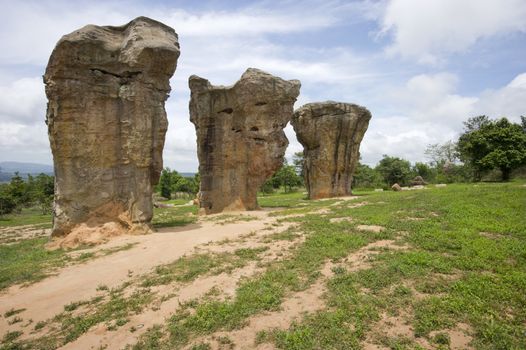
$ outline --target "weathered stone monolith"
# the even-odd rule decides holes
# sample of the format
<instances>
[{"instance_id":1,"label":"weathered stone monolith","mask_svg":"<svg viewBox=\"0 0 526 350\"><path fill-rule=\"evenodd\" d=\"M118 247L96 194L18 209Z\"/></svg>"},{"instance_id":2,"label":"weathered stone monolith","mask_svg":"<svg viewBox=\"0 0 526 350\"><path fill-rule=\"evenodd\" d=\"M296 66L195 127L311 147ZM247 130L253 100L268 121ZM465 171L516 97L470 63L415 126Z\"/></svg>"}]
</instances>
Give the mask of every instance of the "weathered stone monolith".
<instances>
[{"instance_id":1,"label":"weathered stone monolith","mask_svg":"<svg viewBox=\"0 0 526 350\"><path fill-rule=\"evenodd\" d=\"M283 130L292 117L294 103L299 94L300 82L296 80L287 81L256 69L249 68L233 86L212 86L208 80L195 76L190 76L189 85L191 90L190 119L196 128L200 176L201 180L199 198L200 212L208 214L225 211L254 210L258 208L256 194L265 181L281 167L288 141Z\"/></svg>"},{"instance_id":2,"label":"weathered stone monolith","mask_svg":"<svg viewBox=\"0 0 526 350\"><path fill-rule=\"evenodd\" d=\"M351 195L352 176L359 159L359 150L360 144L367 129L371 114L366 108L353 104L328 101L320 103L309 103L296 110L291 122L299 141L304 146L304 169L306 184L310 199L316 199Z\"/></svg>"},{"instance_id":3,"label":"weathered stone monolith","mask_svg":"<svg viewBox=\"0 0 526 350\"><path fill-rule=\"evenodd\" d=\"M55 178L55 191L53 236L68 236L71 243L102 239L107 236L123 233L145 233L150 231L150 222L152 218L152 188L157 183L162 167L162 152L168 123L164 105L170 91L169 79L175 71L179 52L178 36L173 29L157 21L144 17L139 17L121 27L89 25L62 37L51 54L44 78L48 100L47 119L49 137L54 160Z\"/></svg>"}]
</instances>

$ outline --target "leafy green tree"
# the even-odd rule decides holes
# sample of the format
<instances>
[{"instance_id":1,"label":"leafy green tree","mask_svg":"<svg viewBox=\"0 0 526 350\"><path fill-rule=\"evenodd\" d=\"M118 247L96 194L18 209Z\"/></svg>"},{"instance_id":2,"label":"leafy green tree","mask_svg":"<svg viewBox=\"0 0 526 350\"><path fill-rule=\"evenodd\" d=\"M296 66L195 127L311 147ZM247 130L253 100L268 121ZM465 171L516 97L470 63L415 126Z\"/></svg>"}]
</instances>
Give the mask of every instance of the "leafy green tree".
<instances>
[{"instance_id":1,"label":"leafy green tree","mask_svg":"<svg viewBox=\"0 0 526 350\"><path fill-rule=\"evenodd\" d=\"M175 192L184 192L189 194L194 193L194 187L193 182L191 178L181 177L182 178L178 179L173 188Z\"/></svg>"},{"instance_id":2,"label":"leafy green tree","mask_svg":"<svg viewBox=\"0 0 526 350\"><path fill-rule=\"evenodd\" d=\"M295 152L293 156L293 164L295 168L297 174L303 179L304 177L304 153L302 152Z\"/></svg>"},{"instance_id":3,"label":"leafy green tree","mask_svg":"<svg viewBox=\"0 0 526 350\"><path fill-rule=\"evenodd\" d=\"M359 162L354 173L352 183L352 188L366 188L383 187L383 180L382 176L379 172L367 165L360 163Z\"/></svg>"},{"instance_id":4,"label":"leafy green tree","mask_svg":"<svg viewBox=\"0 0 526 350\"><path fill-rule=\"evenodd\" d=\"M159 182L159 190L162 197L169 199L171 198L172 187L171 176L171 172L169 168L166 168L162 170Z\"/></svg>"},{"instance_id":5,"label":"leafy green tree","mask_svg":"<svg viewBox=\"0 0 526 350\"><path fill-rule=\"evenodd\" d=\"M440 167L447 162L452 163L456 163L458 160L458 153L457 144L451 140L441 144L432 144L428 145L424 152L424 153L430 160L431 165L435 167Z\"/></svg>"},{"instance_id":6,"label":"leafy green tree","mask_svg":"<svg viewBox=\"0 0 526 350\"><path fill-rule=\"evenodd\" d=\"M19 174L18 172L15 172L14 176L12 177L8 187L9 193L15 202L17 206L26 206L30 204L31 198L28 185Z\"/></svg>"},{"instance_id":7,"label":"leafy green tree","mask_svg":"<svg viewBox=\"0 0 526 350\"><path fill-rule=\"evenodd\" d=\"M390 186L396 183L403 185L407 184L410 178L411 173L411 169L410 162L397 157L391 157L384 154L378 165L374 168L381 174L385 182Z\"/></svg>"},{"instance_id":8,"label":"leafy green tree","mask_svg":"<svg viewBox=\"0 0 526 350\"><path fill-rule=\"evenodd\" d=\"M295 165L289 165L287 160L285 158L282 167L269 179L262 186L260 190L265 193L272 193L274 189L284 188L285 192L292 192L294 188L302 185L303 181L301 177L297 174Z\"/></svg>"},{"instance_id":9,"label":"leafy green tree","mask_svg":"<svg viewBox=\"0 0 526 350\"><path fill-rule=\"evenodd\" d=\"M272 180L272 178L268 180L261 186L260 191L264 193L269 194L274 192L274 187L271 180Z\"/></svg>"},{"instance_id":10,"label":"leafy green tree","mask_svg":"<svg viewBox=\"0 0 526 350\"><path fill-rule=\"evenodd\" d=\"M436 170L431 167L427 164L420 162L416 162L412 170L414 176L421 176L425 181L430 182L434 180L436 176Z\"/></svg>"},{"instance_id":11,"label":"leafy green tree","mask_svg":"<svg viewBox=\"0 0 526 350\"><path fill-rule=\"evenodd\" d=\"M463 122L464 126L465 132L468 133L475 131L476 131L487 125L491 123L491 121L488 116L483 115L472 117L467 120L467 121Z\"/></svg>"},{"instance_id":12,"label":"leafy green tree","mask_svg":"<svg viewBox=\"0 0 526 350\"><path fill-rule=\"evenodd\" d=\"M16 203L14 199L9 192L8 185L3 185L3 183L0 187L0 216L8 214L14 211L16 207Z\"/></svg>"},{"instance_id":13,"label":"leafy green tree","mask_svg":"<svg viewBox=\"0 0 526 350\"><path fill-rule=\"evenodd\" d=\"M294 187L300 186L302 184L302 180L300 176L296 172L295 166L289 165L285 159L283 166L279 169L275 176L280 185L284 187L285 192L292 192Z\"/></svg>"},{"instance_id":14,"label":"leafy green tree","mask_svg":"<svg viewBox=\"0 0 526 350\"><path fill-rule=\"evenodd\" d=\"M505 118L497 120L484 121L475 127L466 127L466 132L459 137L459 149L462 160L469 163L476 169L479 174L486 170L499 169L501 172L503 181L509 181L512 170L526 164L526 134L521 125L512 123Z\"/></svg>"},{"instance_id":15,"label":"leafy green tree","mask_svg":"<svg viewBox=\"0 0 526 350\"><path fill-rule=\"evenodd\" d=\"M52 210L52 206L54 194L54 177L42 173L32 179L31 191L31 195L34 201L37 203L41 210L42 214L50 214Z\"/></svg>"}]
</instances>

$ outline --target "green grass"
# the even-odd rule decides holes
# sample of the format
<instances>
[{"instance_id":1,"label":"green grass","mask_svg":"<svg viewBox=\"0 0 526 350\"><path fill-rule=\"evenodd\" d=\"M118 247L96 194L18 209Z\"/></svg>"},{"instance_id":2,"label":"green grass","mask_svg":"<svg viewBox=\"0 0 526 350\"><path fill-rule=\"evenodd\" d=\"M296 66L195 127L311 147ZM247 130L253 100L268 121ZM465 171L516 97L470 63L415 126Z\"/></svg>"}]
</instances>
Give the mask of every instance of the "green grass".
<instances>
[{"instance_id":1,"label":"green grass","mask_svg":"<svg viewBox=\"0 0 526 350\"><path fill-rule=\"evenodd\" d=\"M472 185L453 185L445 189L377 194L367 199L371 205L353 209L337 208L335 215L350 215L355 222L386 226L387 230L408 232L404 240L413 247L409 251L386 252L377 256L372 268L357 272L336 275L329 283L328 305L330 309L309 316L288 330L279 330L260 336L261 340L273 341L280 349L309 349L322 348L345 349L357 347L383 311L394 313L412 309L412 321L416 336L427 338L430 343L444 341L444 335L435 339L429 336L430 332L451 328L460 322L469 324L474 330L474 347L481 349L526 349L526 340L524 336L526 317L526 208L526 191L513 184L482 184L476 187ZM412 348L411 341L384 337L378 341L389 348ZM403 286L409 282L414 283L419 291L428 294L421 300L413 299L411 290ZM403 220L416 213L425 219L421 221ZM502 238L493 239L482 236L479 232L490 232Z\"/></svg>"},{"instance_id":2,"label":"green grass","mask_svg":"<svg viewBox=\"0 0 526 350\"><path fill-rule=\"evenodd\" d=\"M260 203L277 207L291 207L284 212L307 212L306 216L287 219L301 224L300 229L307 238L287 260L272 263L264 273L241 282L234 299L223 301L207 298L187 306L172 316L166 324L149 330L136 345L136 349L179 348L200 336L243 327L250 316L266 311L275 311L290 293L306 288L319 278L319 270L326 260L341 261L327 285L326 309L306 316L286 330L275 329L258 335L258 342L272 342L281 349L358 349L368 334L374 334L376 325L383 313L394 315L406 312L417 336L444 348L450 340L446 330L465 322L472 328L473 344L478 349L526 349L525 325L526 321L526 208L526 190L515 183L503 184L451 185L445 188L400 192L363 193L363 198L339 204L331 200L320 205L331 210L325 215L307 214L320 204L311 203L303 209L301 196L297 194L266 196ZM382 250L374 257L370 268L348 273L341 258L375 240L396 238L411 248L406 250ZM414 339L377 334L372 340L391 349L419 348ZM360 224L384 226L386 230L380 233L360 232L354 228ZM332 217L352 217L352 222L329 222ZM277 235L276 239L293 239L295 232ZM349 209L349 205L365 200L369 205ZM485 236L480 233L489 231L492 235ZM431 336L431 331L438 331L437 335ZM286 200L280 205L280 196ZM418 293L424 297L414 297Z\"/></svg>"},{"instance_id":3,"label":"green grass","mask_svg":"<svg viewBox=\"0 0 526 350\"><path fill-rule=\"evenodd\" d=\"M64 265L66 261L66 255L64 250L48 250L44 247L48 240L47 238L34 238L25 240L8 245L0 245L0 290L4 289L14 284L35 282L46 277L53 269Z\"/></svg>"},{"instance_id":4,"label":"green grass","mask_svg":"<svg viewBox=\"0 0 526 350\"><path fill-rule=\"evenodd\" d=\"M48 276L58 268L70 263L81 263L97 257L111 254L132 248L135 244L130 244L97 252L84 252L74 258L70 258L65 250L61 249L53 250L48 250L44 247L49 241L49 237L39 237L35 238L23 239L17 241L13 240L0 245L0 290L15 284L36 282ZM153 222L155 228L180 226L195 222L197 218L196 214L197 208L193 205L183 207L155 209L155 214ZM32 225L43 228L51 227L49 215L42 215L33 209L23 209L21 214L11 215L0 219L0 226L6 226L13 227L23 225ZM80 247L75 250L86 248Z\"/></svg>"},{"instance_id":5,"label":"green grass","mask_svg":"<svg viewBox=\"0 0 526 350\"><path fill-rule=\"evenodd\" d=\"M526 345L526 190L521 183L507 183L449 185L445 188L397 192L362 192L361 197L350 201L305 201L302 193L280 194L260 197L260 205L288 208L275 215L298 213L307 215L278 219L295 222L294 226L283 232L269 235L261 240L268 245L279 240L296 240L301 234L306 239L294 246L285 259L268 263L265 270L251 277L240 280L234 297L223 299L213 292L200 299L185 303L165 323L148 329L133 349L178 349L193 345L197 350L211 347L206 341L196 342L200 337L244 327L251 316L279 310L285 299L310 286L321 277L320 270L328 260L335 262L333 277L326 281L325 306L320 311L305 315L287 329L271 329L258 334L257 343L271 342L279 349L360 349L365 339L391 349L420 349L417 341L425 341L438 349L447 349L452 340L447 332L461 323L468 325L473 339L471 346L480 349L525 349ZM105 300L81 302L67 305L65 311L52 321L59 332L40 339L37 348L52 348L75 339L96 324L105 323L110 330L126 325L129 316L149 306L156 297L148 288L171 283L187 283L201 276L231 271L259 258L264 248L237 250L231 253L195 254L183 257L170 264L160 266L150 274L137 280L139 288L136 294L129 295L121 290L109 291ZM407 250L378 249L363 270L352 270L345 257L370 243L387 239L395 240ZM415 337L388 336L381 322L383 315L404 317L412 327ZM194 222L196 207L190 206L167 210L157 224L178 225L181 221ZM358 231L356 225L380 225L386 229L380 233ZM11 334L7 344L25 346L29 343L17 343L18 334ZM330 218L351 217L352 221L330 222ZM368 202L363 207L350 207L359 202ZM320 208L328 209L326 213L315 213Z\"/></svg>"},{"instance_id":6,"label":"green grass","mask_svg":"<svg viewBox=\"0 0 526 350\"><path fill-rule=\"evenodd\" d=\"M95 325L105 323L107 330L115 330L127 324L129 316L142 312L147 305L152 301L154 295L149 289L139 289L127 296L124 295L125 286L108 292L105 301L103 297L96 297L90 300L77 302L66 305L63 312L57 315L51 320L52 326L47 334L41 337L23 341L12 341L11 347L7 347L4 349L55 349L60 347L77 339ZM34 329L40 329L46 326L47 322L37 324ZM77 312L80 307L87 308L79 313Z\"/></svg>"},{"instance_id":7,"label":"green grass","mask_svg":"<svg viewBox=\"0 0 526 350\"><path fill-rule=\"evenodd\" d=\"M112 254L122 250L130 249L134 245L127 245L97 252L85 252L74 258L68 257L66 250L47 250L44 245L49 241L49 237L43 237L15 240L11 231L8 239L5 240L4 244L0 244L0 291L12 285L22 283L31 283L41 280L58 268L68 263L81 263L96 257ZM153 224L156 228L180 226L193 223L197 220L197 209L194 205L171 208L155 208ZM40 210L33 208L24 208L21 213L0 217L0 227L12 227L15 231L17 226L32 225L36 228L51 228L51 215L41 215Z\"/></svg>"},{"instance_id":8,"label":"green grass","mask_svg":"<svg viewBox=\"0 0 526 350\"><path fill-rule=\"evenodd\" d=\"M191 201L193 200L191 199L172 199L170 200L161 202L161 203L166 204L181 205L185 205Z\"/></svg>"},{"instance_id":9,"label":"green grass","mask_svg":"<svg viewBox=\"0 0 526 350\"><path fill-rule=\"evenodd\" d=\"M154 273L144 276L141 286L148 287L158 285L165 285L175 281L182 282L189 282L204 274L218 274L224 272L230 272L235 269L245 266L249 261L258 260L258 255L269 248L264 247L259 248L246 249L238 249L231 253L216 253L196 254L188 256L184 256L172 263L159 266L156 268Z\"/></svg>"},{"instance_id":10,"label":"green grass","mask_svg":"<svg viewBox=\"0 0 526 350\"><path fill-rule=\"evenodd\" d=\"M164 208L154 208L154 216L152 221L154 228L173 227L188 225L197 221L197 206L180 206L182 207Z\"/></svg>"},{"instance_id":11,"label":"green grass","mask_svg":"<svg viewBox=\"0 0 526 350\"><path fill-rule=\"evenodd\" d=\"M277 207L291 207L296 206L301 203L307 203L307 195L303 193L305 191L301 190L299 191L290 193L268 194L258 193L258 204L262 207L266 207L270 208Z\"/></svg>"},{"instance_id":12,"label":"green grass","mask_svg":"<svg viewBox=\"0 0 526 350\"><path fill-rule=\"evenodd\" d=\"M69 251L63 249L49 250L45 248L48 238L41 237L37 238L27 239L6 245L0 245L0 290L7 288L11 285L25 283L33 283L43 279L53 273L57 268L65 266L67 264L77 264L85 262L96 257L109 255L121 251L130 249L137 244L132 243L107 249L104 249L97 252L84 252L74 257L68 256ZM86 247L80 247L75 250L83 249Z\"/></svg>"},{"instance_id":13,"label":"green grass","mask_svg":"<svg viewBox=\"0 0 526 350\"><path fill-rule=\"evenodd\" d=\"M167 227L182 226L196 221L196 217L191 217L187 214L197 214L197 206L181 206L183 207L165 208L154 208L154 216L153 221L154 227L160 228L163 227ZM39 209L35 208L23 208L21 212L2 216L0 216L0 227L11 227L27 225L35 225L35 228L52 228L52 219L51 215L42 215ZM168 203L177 205L186 204L188 200L177 199L165 202Z\"/></svg>"},{"instance_id":14,"label":"green grass","mask_svg":"<svg viewBox=\"0 0 526 350\"><path fill-rule=\"evenodd\" d=\"M4 318L8 318L12 316L20 313L26 310L25 308L20 308L22 309L11 309L4 313Z\"/></svg>"},{"instance_id":15,"label":"green grass","mask_svg":"<svg viewBox=\"0 0 526 350\"><path fill-rule=\"evenodd\" d=\"M41 210L37 208L23 208L20 213L15 213L3 216L0 216L0 227L10 227L28 225L33 225L38 226L35 228L51 228L52 222L52 218L50 214L42 215Z\"/></svg>"},{"instance_id":16,"label":"green grass","mask_svg":"<svg viewBox=\"0 0 526 350\"><path fill-rule=\"evenodd\" d=\"M64 311L45 323L36 324L35 329L40 329L50 324L49 333L42 337L27 341L12 343L21 348L37 348L54 349L75 340L94 326L102 323L106 325L107 330L115 330L127 324L129 316L139 313L156 301L164 301L173 296L166 296L159 298L149 287L168 284L174 282L185 283L190 282L203 275L213 275L234 270L244 266L251 261L259 260L259 255L269 248L261 247L259 248L246 248L238 249L230 253L217 253L199 254L181 257L173 263L160 266L152 272L111 290L106 286L97 286L97 291L106 291L105 296L99 296L89 300L83 300L70 303L64 306ZM12 316L22 310L10 310L8 315Z\"/></svg>"}]
</instances>

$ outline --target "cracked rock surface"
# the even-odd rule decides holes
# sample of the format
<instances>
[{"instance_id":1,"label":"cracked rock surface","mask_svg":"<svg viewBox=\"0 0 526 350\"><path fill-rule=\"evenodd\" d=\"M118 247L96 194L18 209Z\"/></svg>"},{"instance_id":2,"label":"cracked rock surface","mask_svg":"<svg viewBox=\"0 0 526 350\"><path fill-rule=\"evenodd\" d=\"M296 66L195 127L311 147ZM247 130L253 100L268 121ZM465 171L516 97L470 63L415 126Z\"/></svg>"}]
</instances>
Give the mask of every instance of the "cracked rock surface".
<instances>
[{"instance_id":1,"label":"cracked rock surface","mask_svg":"<svg viewBox=\"0 0 526 350\"><path fill-rule=\"evenodd\" d=\"M53 236L71 236L80 243L88 236L106 236L128 232L144 233L149 231L152 217L152 188L158 181L162 167L162 152L168 124L164 105L170 91L169 79L175 72L179 51L178 37L173 29L157 21L144 17L139 17L120 27L88 25L62 37L51 54L44 78L48 103L46 120L55 167L55 192Z\"/></svg>"},{"instance_id":2,"label":"cracked rock surface","mask_svg":"<svg viewBox=\"0 0 526 350\"><path fill-rule=\"evenodd\" d=\"M371 115L367 109L355 104L328 101L317 103L309 103L296 110L291 121L298 140L304 146L304 169L306 185L310 199L316 199L351 195L352 176L359 160L359 147L368 126Z\"/></svg>"},{"instance_id":3,"label":"cracked rock surface","mask_svg":"<svg viewBox=\"0 0 526 350\"><path fill-rule=\"evenodd\" d=\"M201 181L199 198L200 212L208 214L226 211L251 210L258 209L256 194L265 181L281 167L288 141L283 130L292 117L294 103L299 94L300 84L298 80L287 81L250 67L232 87L214 86L207 80L194 75L189 78L189 85L191 90L190 119L196 128L199 166Z\"/></svg>"}]
</instances>

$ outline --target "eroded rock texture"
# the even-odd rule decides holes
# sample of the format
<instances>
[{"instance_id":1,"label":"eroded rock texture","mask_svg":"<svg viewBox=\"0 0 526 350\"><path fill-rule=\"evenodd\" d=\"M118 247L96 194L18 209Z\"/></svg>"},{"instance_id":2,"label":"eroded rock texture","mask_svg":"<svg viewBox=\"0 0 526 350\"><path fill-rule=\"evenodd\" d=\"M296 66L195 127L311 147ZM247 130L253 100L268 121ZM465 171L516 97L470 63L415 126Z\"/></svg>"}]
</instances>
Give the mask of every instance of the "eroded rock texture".
<instances>
[{"instance_id":1,"label":"eroded rock texture","mask_svg":"<svg viewBox=\"0 0 526 350\"><path fill-rule=\"evenodd\" d=\"M201 213L215 213L224 211L253 210L258 208L256 194L261 185L281 167L288 142L283 129L292 117L294 103L299 94L300 82L296 80L286 81L256 69L248 69L234 85L228 87L211 85L208 80L195 76L190 76L189 83L191 91L190 118L196 129L200 175L201 179L199 201Z\"/></svg>"},{"instance_id":2,"label":"eroded rock texture","mask_svg":"<svg viewBox=\"0 0 526 350\"><path fill-rule=\"evenodd\" d=\"M295 112L291 122L299 141L304 146L304 170L307 189L311 199L315 199L351 195L352 176L359 159L359 146L367 129L371 114L366 108L353 104L328 101L328 102L306 104Z\"/></svg>"},{"instance_id":3,"label":"eroded rock texture","mask_svg":"<svg viewBox=\"0 0 526 350\"><path fill-rule=\"evenodd\" d=\"M152 216L152 187L157 183L162 167L162 152L168 123L164 105L170 91L169 79L175 71L179 52L178 36L173 29L161 23L145 17L140 17L123 26L119 27L89 25L62 37L52 52L44 78L48 100L47 119L49 137L53 155L55 172L54 236L73 235L112 235L124 232L149 232Z\"/></svg>"}]
</instances>

